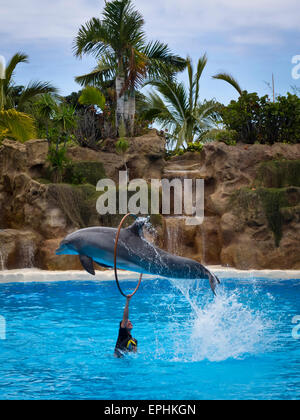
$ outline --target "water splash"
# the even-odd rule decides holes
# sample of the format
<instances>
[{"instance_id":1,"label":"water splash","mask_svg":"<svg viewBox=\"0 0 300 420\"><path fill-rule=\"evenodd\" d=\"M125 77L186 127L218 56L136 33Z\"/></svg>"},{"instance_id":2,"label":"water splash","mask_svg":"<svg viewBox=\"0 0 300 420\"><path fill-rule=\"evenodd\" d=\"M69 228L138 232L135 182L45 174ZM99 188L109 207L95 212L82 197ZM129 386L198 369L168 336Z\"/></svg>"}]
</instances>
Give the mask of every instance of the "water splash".
<instances>
[{"instance_id":1,"label":"water splash","mask_svg":"<svg viewBox=\"0 0 300 420\"><path fill-rule=\"evenodd\" d=\"M200 360L207 359L211 361L221 361L230 358L242 358L250 354L255 354L262 351L264 334L268 325L260 312L255 312L240 302L238 293L234 293L229 296L225 293L221 293L216 297L212 303L206 305L203 309L199 309L193 327L191 339L194 360Z\"/></svg>"},{"instance_id":2,"label":"water splash","mask_svg":"<svg viewBox=\"0 0 300 420\"><path fill-rule=\"evenodd\" d=\"M36 247L33 241L28 240L24 240L20 245L20 250L22 261L24 268L32 268L34 267Z\"/></svg>"},{"instance_id":3,"label":"water splash","mask_svg":"<svg viewBox=\"0 0 300 420\"><path fill-rule=\"evenodd\" d=\"M185 219L184 218L172 217L166 217L165 220L166 225L165 242L166 247L167 251L171 253L172 254L181 256L183 254L182 239L182 223L183 223Z\"/></svg>"},{"instance_id":4,"label":"water splash","mask_svg":"<svg viewBox=\"0 0 300 420\"><path fill-rule=\"evenodd\" d=\"M217 297L213 298L208 293L203 291L203 284L197 283L178 281L172 280L172 284L181 291L192 311L184 328L189 330L188 343L184 345L185 352L175 350L183 346L178 345L183 335L179 330L174 348L174 360L195 361L207 360L217 362L223 361L231 358L236 359L242 359L250 355L262 353L268 350L275 339L272 327L273 323L268 318L267 306L274 297L266 296L260 308L255 304L245 302L240 289L228 290L224 288L219 288ZM257 298L257 288L255 285L255 293L253 297ZM199 287L202 288L201 293Z\"/></svg>"}]
</instances>

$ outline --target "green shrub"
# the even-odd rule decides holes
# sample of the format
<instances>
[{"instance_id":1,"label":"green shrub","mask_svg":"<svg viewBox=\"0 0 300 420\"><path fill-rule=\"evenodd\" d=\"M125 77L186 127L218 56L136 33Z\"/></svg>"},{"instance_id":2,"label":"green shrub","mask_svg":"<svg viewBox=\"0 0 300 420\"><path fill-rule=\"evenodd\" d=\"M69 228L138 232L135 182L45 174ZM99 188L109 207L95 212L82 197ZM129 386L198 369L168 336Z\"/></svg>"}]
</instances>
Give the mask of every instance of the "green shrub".
<instances>
[{"instance_id":1,"label":"green shrub","mask_svg":"<svg viewBox=\"0 0 300 420\"><path fill-rule=\"evenodd\" d=\"M208 133L207 132L203 138L203 142L216 141L220 142L224 142L226 144L231 146L235 146L237 142L238 138L238 134L235 130L225 129L212 129L214 130L210 130Z\"/></svg>"},{"instance_id":2,"label":"green shrub","mask_svg":"<svg viewBox=\"0 0 300 420\"><path fill-rule=\"evenodd\" d=\"M49 173L48 175L51 180L55 182L60 182L62 181L62 177L65 169L69 163L69 160L66 155L67 151L68 150L64 147L59 147L58 145L55 147L50 147L49 150L47 159L50 164Z\"/></svg>"},{"instance_id":3,"label":"green shrub","mask_svg":"<svg viewBox=\"0 0 300 420\"><path fill-rule=\"evenodd\" d=\"M284 218L283 219L282 209L290 206L288 201L286 188L260 188L256 190L251 190L246 188L242 188L233 194L230 200L230 205L234 207L237 212L241 215L241 212L246 219L255 219L259 210L259 206L261 205L268 223L270 229L274 235L275 245L279 247L282 236L282 229Z\"/></svg>"},{"instance_id":4,"label":"green shrub","mask_svg":"<svg viewBox=\"0 0 300 420\"><path fill-rule=\"evenodd\" d=\"M300 187L300 160L274 160L272 161L262 162L258 168L256 179L256 184L267 188L281 188L285 187L292 186Z\"/></svg>"},{"instance_id":5,"label":"green shrub","mask_svg":"<svg viewBox=\"0 0 300 420\"><path fill-rule=\"evenodd\" d=\"M48 185L48 196L61 210L70 225L82 228L98 224L100 219L96 209L96 201L100 194L96 190L94 186L87 184L78 186L60 183L62 184L52 184Z\"/></svg>"},{"instance_id":6,"label":"green shrub","mask_svg":"<svg viewBox=\"0 0 300 420\"><path fill-rule=\"evenodd\" d=\"M166 152L166 159L168 159L175 156L181 156L185 154L187 152L194 152L201 153L201 152L203 149L203 144L200 142L189 142L186 148L182 148L169 151Z\"/></svg>"},{"instance_id":7,"label":"green shrub","mask_svg":"<svg viewBox=\"0 0 300 420\"><path fill-rule=\"evenodd\" d=\"M249 93L244 91L237 101L232 101L228 106L224 106L220 111L224 123L229 130L235 130L238 134L238 138L243 142L252 144L256 143L267 144L273 144L277 142L288 143L300 143L300 99L297 95L293 95L289 93L285 96L278 96L275 103L271 102L268 96L259 97L256 93Z\"/></svg>"},{"instance_id":8,"label":"green shrub","mask_svg":"<svg viewBox=\"0 0 300 420\"><path fill-rule=\"evenodd\" d=\"M203 144L199 142L189 142L187 145L187 147L185 151L190 152L196 152L200 153L201 152L203 148Z\"/></svg>"},{"instance_id":9,"label":"green shrub","mask_svg":"<svg viewBox=\"0 0 300 420\"><path fill-rule=\"evenodd\" d=\"M85 184L87 183L96 186L99 180L105 178L105 171L102 162L81 161L83 162L70 162L67 166L64 175L64 182L72 184Z\"/></svg>"}]
</instances>

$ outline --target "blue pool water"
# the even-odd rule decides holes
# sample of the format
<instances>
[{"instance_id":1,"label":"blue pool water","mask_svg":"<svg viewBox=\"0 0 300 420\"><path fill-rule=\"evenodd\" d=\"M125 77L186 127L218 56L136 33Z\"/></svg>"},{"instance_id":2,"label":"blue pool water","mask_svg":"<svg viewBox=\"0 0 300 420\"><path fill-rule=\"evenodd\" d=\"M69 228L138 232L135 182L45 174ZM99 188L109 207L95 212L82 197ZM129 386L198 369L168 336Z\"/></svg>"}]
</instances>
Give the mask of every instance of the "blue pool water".
<instances>
[{"instance_id":1,"label":"blue pool water","mask_svg":"<svg viewBox=\"0 0 300 420\"><path fill-rule=\"evenodd\" d=\"M94 282L15 283L0 285L0 315L6 319L6 340L0 340L0 399L9 399L300 399L300 341L292 337L292 318L300 314L300 280L277 281L262 279L237 280L223 279L217 298L213 298L205 282L171 282L157 279L144 281L138 293L131 301L130 318L134 325L133 335L138 339L139 349L137 354L118 359L113 357L119 322L122 317L124 302L112 281ZM135 283L127 282L122 285L129 290Z\"/></svg>"}]
</instances>

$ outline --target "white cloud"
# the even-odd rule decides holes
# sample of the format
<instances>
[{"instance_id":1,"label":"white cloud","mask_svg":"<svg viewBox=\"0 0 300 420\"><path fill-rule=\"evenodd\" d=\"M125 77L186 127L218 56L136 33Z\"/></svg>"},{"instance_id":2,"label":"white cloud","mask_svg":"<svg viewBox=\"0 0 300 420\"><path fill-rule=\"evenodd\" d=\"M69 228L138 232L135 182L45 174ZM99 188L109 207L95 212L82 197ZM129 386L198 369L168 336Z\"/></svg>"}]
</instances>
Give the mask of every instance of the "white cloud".
<instances>
[{"instance_id":1,"label":"white cloud","mask_svg":"<svg viewBox=\"0 0 300 420\"><path fill-rule=\"evenodd\" d=\"M149 0L136 0L134 5L144 13L147 26L147 31L151 37L171 41L177 40L182 44L189 40L209 35L221 37L224 42L235 44L254 45L265 45L275 42L282 42L282 31L299 31L299 25L300 2L296 0L223 0L162 0L149 2ZM99 16L104 4L103 0L1 0L1 21L0 32L13 41L47 40L51 41L58 40L71 42L77 32L80 25L94 16Z\"/></svg>"}]
</instances>

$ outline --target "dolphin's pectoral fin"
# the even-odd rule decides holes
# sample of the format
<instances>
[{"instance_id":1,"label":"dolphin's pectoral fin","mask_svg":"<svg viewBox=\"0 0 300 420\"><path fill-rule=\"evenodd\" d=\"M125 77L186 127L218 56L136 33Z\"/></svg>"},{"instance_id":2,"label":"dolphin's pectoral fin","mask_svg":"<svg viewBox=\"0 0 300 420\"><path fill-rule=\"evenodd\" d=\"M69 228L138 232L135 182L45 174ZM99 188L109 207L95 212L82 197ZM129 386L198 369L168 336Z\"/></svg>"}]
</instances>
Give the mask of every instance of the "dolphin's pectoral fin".
<instances>
[{"instance_id":1,"label":"dolphin's pectoral fin","mask_svg":"<svg viewBox=\"0 0 300 420\"><path fill-rule=\"evenodd\" d=\"M81 263L83 267L89 274L94 275L95 275L95 272L92 258L83 255L79 255L79 258Z\"/></svg>"}]
</instances>

